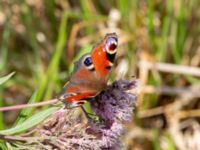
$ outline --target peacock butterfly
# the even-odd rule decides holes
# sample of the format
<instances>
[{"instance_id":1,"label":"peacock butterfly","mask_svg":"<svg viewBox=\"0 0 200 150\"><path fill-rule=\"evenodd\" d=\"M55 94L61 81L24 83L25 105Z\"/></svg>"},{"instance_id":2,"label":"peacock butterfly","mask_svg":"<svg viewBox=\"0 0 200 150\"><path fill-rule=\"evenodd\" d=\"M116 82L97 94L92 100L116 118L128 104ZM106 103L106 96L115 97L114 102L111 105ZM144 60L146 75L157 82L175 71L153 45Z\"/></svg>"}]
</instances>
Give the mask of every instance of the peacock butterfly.
<instances>
[{"instance_id":1,"label":"peacock butterfly","mask_svg":"<svg viewBox=\"0 0 200 150\"><path fill-rule=\"evenodd\" d=\"M65 102L67 108L71 108L79 106L83 104L88 100L89 100L94 97L107 87L108 76L110 73L115 59L116 51L117 53L118 39L116 33L110 33L105 36L103 40L92 49L91 53L86 54L80 58L76 63L75 61L74 71L73 69L72 75L68 83L65 85L63 93L60 95L58 99Z\"/></svg>"}]
</instances>

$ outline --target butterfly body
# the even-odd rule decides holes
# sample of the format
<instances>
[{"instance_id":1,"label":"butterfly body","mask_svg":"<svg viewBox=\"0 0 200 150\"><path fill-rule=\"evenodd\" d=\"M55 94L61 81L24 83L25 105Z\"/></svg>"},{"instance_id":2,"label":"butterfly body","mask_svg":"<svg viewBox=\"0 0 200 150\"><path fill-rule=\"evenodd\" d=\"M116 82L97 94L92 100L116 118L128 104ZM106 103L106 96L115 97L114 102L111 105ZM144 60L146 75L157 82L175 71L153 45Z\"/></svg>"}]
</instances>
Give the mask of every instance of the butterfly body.
<instances>
[{"instance_id":1,"label":"butterfly body","mask_svg":"<svg viewBox=\"0 0 200 150\"><path fill-rule=\"evenodd\" d=\"M113 65L113 62L115 57L117 45L117 36L115 33L111 33L106 35L102 42L93 48L90 54L86 54L83 56L75 63L74 70L70 79L68 83L65 85L63 93L60 95L59 99L65 102L67 108L71 108L84 104L84 102L94 97L106 88L109 74Z\"/></svg>"}]
</instances>

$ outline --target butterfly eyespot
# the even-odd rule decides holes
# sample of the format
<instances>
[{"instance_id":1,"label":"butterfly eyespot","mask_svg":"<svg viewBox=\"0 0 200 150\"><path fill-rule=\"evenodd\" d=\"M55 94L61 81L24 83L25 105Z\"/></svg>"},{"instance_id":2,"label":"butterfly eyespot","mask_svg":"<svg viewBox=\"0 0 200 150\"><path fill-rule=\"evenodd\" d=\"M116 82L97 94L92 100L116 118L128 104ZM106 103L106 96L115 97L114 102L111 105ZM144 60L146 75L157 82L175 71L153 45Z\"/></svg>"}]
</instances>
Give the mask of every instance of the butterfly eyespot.
<instances>
[{"instance_id":1,"label":"butterfly eyespot","mask_svg":"<svg viewBox=\"0 0 200 150\"><path fill-rule=\"evenodd\" d=\"M86 57L84 61L84 65L87 67L92 65L92 58L90 57Z\"/></svg>"},{"instance_id":2,"label":"butterfly eyespot","mask_svg":"<svg viewBox=\"0 0 200 150\"><path fill-rule=\"evenodd\" d=\"M93 71L95 70L92 60L93 59L89 56L87 56L87 58L86 56L83 62L83 63L88 70Z\"/></svg>"},{"instance_id":3,"label":"butterfly eyespot","mask_svg":"<svg viewBox=\"0 0 200 150\"><path fill-rule=\"evenodd\" d=\"M118 45L112 44L110 45L109 46L109 50L115 50L117 46Z\"/></svg>"},{"instance_id":4,"label":"butterfly eyespot","mask_svg":"<svg viewBox=\"0 0 200 150\"><path fill-rule=\"evenodd\" d=\"M117 47L118 41L116 37L109 37L106 41L106 47L107 53L112 54L116 53L116 49Z\"/></svg>"}]
</instances>

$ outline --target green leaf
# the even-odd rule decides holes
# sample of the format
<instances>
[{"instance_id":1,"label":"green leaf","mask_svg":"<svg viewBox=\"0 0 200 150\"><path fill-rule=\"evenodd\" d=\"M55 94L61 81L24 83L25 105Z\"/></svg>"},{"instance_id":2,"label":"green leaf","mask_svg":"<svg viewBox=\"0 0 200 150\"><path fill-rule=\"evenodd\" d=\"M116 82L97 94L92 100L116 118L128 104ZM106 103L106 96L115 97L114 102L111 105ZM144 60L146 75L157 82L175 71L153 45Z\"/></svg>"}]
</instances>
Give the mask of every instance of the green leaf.
<instances>
[{"instance_id":1,"label":"green leaf","mask_svg":"<svg viewBox=\"0 0 200 150\"><path fill-rule=\"evenodd\" d=\"M0 78L0 86L2 84L11 78L15 73L16 72L13 72L11 73L6 76Z\"/></svg>"},{"instance_id":2,"label":"green leaf","mask_svg":"<svg viewBox=\"0 0 200 150\"><path fill-rule=\"evenodd\" d=\"M0 141L0 149L4 150L8 150L7 146L6 146L4 141Z\"/></svg>"},{"instance_id":3,"label":"green leaf","mask_svg":"<svg viewBox=\"0 0 200 150\"><path fill-rule=\"evenodd\" d=\"M54 112L60 107L52 107L48 109L47 109L36 114L29 118L24 122L12 128L5 130L0 131L0 134L6 135L10 135L22 132L26 130L31 128L40 123Z\"/></svg>"},{"instance_id":4,"label":"green leaf","mask_svg":"<svg viewBox=\"0 0 200 150\"><path fill-rule=\"evenodd\" d=\"M26 108L24 109L20 112L19 116L15 122L14 124L16 125L21 123L27 119L27 118L31 113L33 109L34 108ZM29 104L35 103L37 94L36 91L31 97L28 103Z\"/></svg>"}]
</instances>

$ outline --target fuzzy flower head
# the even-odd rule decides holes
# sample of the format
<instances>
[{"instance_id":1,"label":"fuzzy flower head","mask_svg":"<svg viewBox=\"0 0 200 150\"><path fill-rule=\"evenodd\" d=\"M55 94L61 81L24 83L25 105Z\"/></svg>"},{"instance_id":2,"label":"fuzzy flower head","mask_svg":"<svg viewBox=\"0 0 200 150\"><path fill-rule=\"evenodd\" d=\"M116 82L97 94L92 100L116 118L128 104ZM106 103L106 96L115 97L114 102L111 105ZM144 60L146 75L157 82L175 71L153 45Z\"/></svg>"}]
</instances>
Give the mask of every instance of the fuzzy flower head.
<instances>
[{"instance_id":1,"label":"fuzzy flower head","mask_svg":"<svg viewBox=\"0 0 200 150\"><path fill-rule=\"evenodd\" d=\"M136 96L126 91L137 87L139 81L132 81L120 80L115 82L106 90L96 97L94 101L91 101L91 105L95 113L99 116L100 120L94 120L90 119L86 124L80 116L76 115L76 109L70 109L72 110L65 109L61 109L56 112L45 122L35 131L38 133L33 135L37 135L39 140L28 143L27 145L31 144L30 145L32 149L46 149L55 150L59 149L64 150L103 150L115 150L122 149L122 144L120 138L124 130L123 122L131 121L133 110L135 106L136 100Z\"/></svg>"},{"instance_id":2,"label":"fuzzy flower head","mask_svg":"<svg viewBox=\"0 0 200 150\"><path fill-rule=\"evenodd\" d=\"M95 113L102 118L107 121L114 121L118 120L122 122L125 121L131 121L132 114L133 110L134 105L135 107L136 100L136 96L132 94L126 92L126 91L134 88L137 87L138 83L137 81L132 81L120 80L118 81L113 83L107 90L103 92L98 96L96 100L91 102L92 107Z\"/></svg>"}]
</instances>

